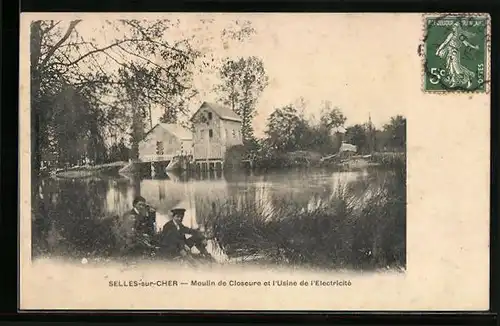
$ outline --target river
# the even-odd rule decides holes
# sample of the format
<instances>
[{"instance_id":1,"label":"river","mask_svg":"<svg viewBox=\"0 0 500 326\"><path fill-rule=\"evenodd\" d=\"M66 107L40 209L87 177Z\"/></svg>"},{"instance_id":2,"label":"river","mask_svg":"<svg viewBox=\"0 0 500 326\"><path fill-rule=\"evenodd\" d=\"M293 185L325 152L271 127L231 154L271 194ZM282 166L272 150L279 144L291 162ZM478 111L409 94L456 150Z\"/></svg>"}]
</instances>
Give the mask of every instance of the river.
<instances>
[{"instance_id":1,"label":"river","mask_svg":"<svg viewBox=\"0 0 500 326\"><path fill-rule=\"evenodd\" d=\"M157 209L157 228L160 229L170 218L170 210L177 207L186 209L184 224L190 227L197 228L205 215L211 210L215 209L229 200L248 200L258 202L269 208L284 200L290 200L306 209L312 208L317 201L326 199L334 193L339 186L355 185L354 189L362 197L367 185L382 182L387 171L379 169L367 169L356 171L334 171L309 169L281 171L264 174L208 172L196 175L184 175L170 174L157 178L130 177L122 176L118 177L77 179L65 179L49 178L42 180L39 189L40 204L35 210L32 242L35 247L47 242L53 248L65 247L63 251L67 255L81 247L93 245L96 234L96 224L110 216L121 216L131 209L133 198L139 194Z\"/></svg>"}]
</instances>

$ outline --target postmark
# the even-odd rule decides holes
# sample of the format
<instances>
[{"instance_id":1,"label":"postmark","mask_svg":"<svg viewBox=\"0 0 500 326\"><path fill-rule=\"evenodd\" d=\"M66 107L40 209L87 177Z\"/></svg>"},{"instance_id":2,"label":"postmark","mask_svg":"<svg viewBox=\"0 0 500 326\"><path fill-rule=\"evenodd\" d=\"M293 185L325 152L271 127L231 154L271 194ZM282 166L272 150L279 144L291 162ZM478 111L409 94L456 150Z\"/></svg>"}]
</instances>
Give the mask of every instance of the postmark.
<instances>
[{"instance_id":1,"label":"postmark","mask_svg":"<svg viewBox=\"0 0 500 326\"><path fill-rule=\"evenodd\" d=\"M433 93L487 93L489 89L489 53L490 23L488 15L478 14L448 14L444 15L424 15L424 37L422 46L423 68L423 91Z\"/></svg>"}]
</instances>

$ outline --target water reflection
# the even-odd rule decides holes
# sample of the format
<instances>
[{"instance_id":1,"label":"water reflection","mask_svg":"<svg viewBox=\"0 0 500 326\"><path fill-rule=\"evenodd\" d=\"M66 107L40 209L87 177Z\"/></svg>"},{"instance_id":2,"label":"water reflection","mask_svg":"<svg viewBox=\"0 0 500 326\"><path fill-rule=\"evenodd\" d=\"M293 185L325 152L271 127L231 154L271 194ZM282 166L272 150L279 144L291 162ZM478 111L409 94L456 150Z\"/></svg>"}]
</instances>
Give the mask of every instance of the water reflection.
<instances>
[{"instance_id":1,"label":"water reflection","mask_svg":"<svg viewBox=\"0 0 500 326\"><path fill-rule=\"evenodd\" d=\"M114 245L109 233L109 229L103 226L114 216L120 217L130 210L133 198L137 195L145 197L157 210L157 228L160 229L170 218L170 210L176 207L186 208L185 225L198 229L206 215L214 212L228 200L240 203L254 202L270 212L284 200L290 200L304 209L309 209L323 200L327 200L341 185L350 187L361 196L366 192L367 187L383 182L386 171L376 170L364 170L347 172L317 171L281 171L263 174L243 173L225 173L213 171L196 174L169 174L156 178L123 177L103 179L97 178L75 180L50 178L41 181L38 194L39 200L33 212L33 245L35 253L60 251L64 254L71 254L97 247L106 248Z\"/></svg>"}]
</instances>

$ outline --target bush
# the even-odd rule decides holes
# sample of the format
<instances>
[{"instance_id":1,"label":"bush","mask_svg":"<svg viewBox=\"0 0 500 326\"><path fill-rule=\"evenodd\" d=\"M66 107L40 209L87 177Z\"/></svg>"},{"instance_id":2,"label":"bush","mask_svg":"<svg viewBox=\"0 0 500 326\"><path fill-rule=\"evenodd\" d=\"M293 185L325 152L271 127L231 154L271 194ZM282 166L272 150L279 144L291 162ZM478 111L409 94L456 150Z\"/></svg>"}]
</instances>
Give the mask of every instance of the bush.
<instances>
[{"instance_id":1,"label":"bush","mask_svg":"<svg viewBox=\"0 0 500 326\"><path fill-rule=\"evenodd\" d=\"M398 168L406 165L406 153L404 152L376 152L371 155L371 160L376 163L389 167L394 167Z\"/></svg>"},{"instance_id":2,"label":"bush","mask_svg":"<svg viewBox=\"0 0 500 326\"><path fill-rule=\"evenodd\" d=\"M243 159L246 154L247 151L243 145L236 145L227 149L225 155L224 162L225 166L224 168L232 169L240 167Z\"/></svg>"},{"instance_id":3,"label":"bush","mask_svg":"<svg viewBox=\"0 0 500 326\"><path fill-rule=\"evenodd\" d=\"M356 195L351 187L341 187L327 200L316 199L315 204L308 207L293 200L279 200L272 210L268 205L250 200L241 202L231 201L225 203L204 217L204 226L213 236L220 249L230 257L260 257L271 262L331 268L360 268L365 269L387 267L404 268L406 264L406 198L405 174L404 170L395 171L379 186L366 186L362 196Z\"/></svg>"}]
</instances>

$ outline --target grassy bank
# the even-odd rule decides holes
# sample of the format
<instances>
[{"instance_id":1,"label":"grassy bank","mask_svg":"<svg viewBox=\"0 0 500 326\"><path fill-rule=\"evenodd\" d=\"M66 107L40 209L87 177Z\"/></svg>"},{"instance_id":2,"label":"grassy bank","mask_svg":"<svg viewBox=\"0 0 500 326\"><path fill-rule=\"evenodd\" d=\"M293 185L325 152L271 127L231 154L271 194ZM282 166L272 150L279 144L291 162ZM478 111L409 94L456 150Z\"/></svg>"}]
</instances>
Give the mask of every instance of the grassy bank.
<instances>
[{"instance_id":1,"label":"grassy bank","mask_svg":"<svg viewBox=\"0 0 500 326\"><path fill-rule=\"evenodd\" d=\"M388 175L381 185L373 187L367 183L361 196L349 187L341 187L327 200L318 201L313 205L300 204L293 200L283 200L273 205L273 210L264 204L257 204L253 201L227 202L218 209L204 217L204 226L212 235L222 250L230 257L258 258L277 264L305 265L328 268L361 268L365 269L386 268L404 268L406 264L406 175L404 165L400 165Z\"/></svg>"},{"instance_id":2,"label":"grassy bank","mask_svg":"<svg viewBox=\"0 0 500 326\"><path fill-rule=\"evenodd\" d=\"M281 153L273 151L262 151L249 155L243 145L232 146L226 153L225 160L225 168L227 170L244 167L259 170L269 170L289 168L308 167L340 167L345 163L346 157L338 154L332 155L323 154L318 152L305 150ZM400 151L398 152L374 152L365 159L367 164L378 165L384 167L398 166L401 162L405 162L406 158L405 152ZM357 154L358 157L363 155ZM250 163L249 158L251 158L251 165Z\"/></svg>"},{"instance_id":3,"label":"grassy bank","mask_svg":"<svg viewBox=\"0 0 500 326\"><path fill-rule=\"evenodd\" d=\"M406 152L376 152L371 155L371 161L387 167L392 167L392 166L396 167L396 168L406 164Z\"/></svg>"},{"instance_id":4,"label":"grassy bank","mask_svg":"<svg viewBox=\"0 0 500 326\"><path fill-rule=\"evenodd\" d=\"M239 261L252 259L261 262L308 267L357 269L404 268L406 263L406 173L404 160L395 158L393 167L388 171L375 171L350 182L348 186L339 185L333 193L330 188L304 186L303 190L287 193L259 193L251 191L221 199L219 203L206 200L197 204L197 223L206 229L224 254ZM78 183L65 182L58 201L53 200L55 193L47 192L37 206L33 206L32 243L35 255L56 254L79 257L114 256L119 250L113 236L115 231L113 216L103 216L99 201L89 194L89 190ZM106 188L97 185L91 190L105 196ZM73 206L73 202L81 202L82 206ZM63 187L58 183L53 187Z\"/></svg>"}]
</instances>

